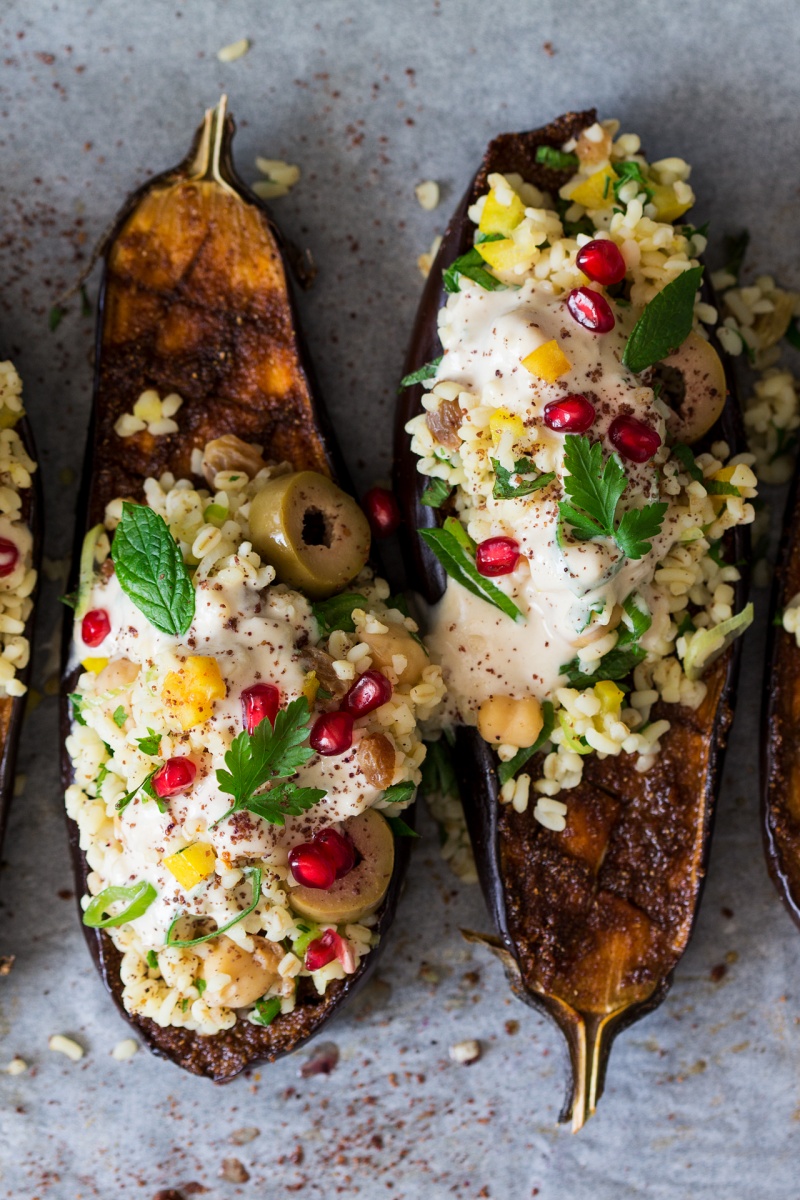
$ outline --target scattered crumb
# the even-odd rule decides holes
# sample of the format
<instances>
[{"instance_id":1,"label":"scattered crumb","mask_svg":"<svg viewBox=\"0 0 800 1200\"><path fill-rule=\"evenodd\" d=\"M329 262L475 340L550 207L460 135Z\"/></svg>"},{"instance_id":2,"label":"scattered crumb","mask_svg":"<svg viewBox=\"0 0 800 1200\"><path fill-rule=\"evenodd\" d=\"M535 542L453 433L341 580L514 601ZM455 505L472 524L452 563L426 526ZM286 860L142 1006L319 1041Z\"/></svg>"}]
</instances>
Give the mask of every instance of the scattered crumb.
<instances>
[{"instance_id":1,"label":"scattered crumb","mask_svg":"<svg viewBox=\"0 0 800 1200\"><path fill-rule=\"evenodd\" d=\"M505 1022L504 1026L506 1034L510 1036L516 1035L519 1031L520 1025L517 1020L509 1020Z\"/></svg>"},{"instance_id":2,"label":"scattered crumb","mask_svg":"<svg viewBox=\"0 0 800 1200\"><path fill-rule=\"evenodd\" d=\"M80 1060L84 1055L84 1049L74 1040L63 1035L54 1035L50 1037L48 1044L49 1049L66 1055L71 1061L76 1062Z\"/></svg>"},{"instance_id":3,"label":"scattered crumb","mask_svg":"<svg viewBox=\"0 0 800 1200\"><path fill-rule=\"evenodd\" d=\"M717 983L721 982L727 972L727 967L725 963L719 963L712 968L710 972L710 978L712 982Z\"/></svg>"},{"instance_id":4,"label":"scattered crumb","mask_svg":"<svg viewBox=\"0 0 800 1200\"><path fill-rule=\"evenodd\" d=\"M314 1052L300 1067L298 1073L303 1079L320 1074L329 1075L337 1065L340 1056L338 1046L331 1042L323 1042L314 1048Z\"/></svg>"},{"instance_id":5,"label":"scattered crumb","mask_svg":"<svg viewBox=\"0 0 800 1200\"><path fill-rule=\"evenodd\" d=\"M551 41L547 41L543 43L542 48L548 57L554 57L556 51Z\"/></svg>"},{"instance_id":6,"label":"scattered crumb","mask_svg":"<svg viewBox=\"0 0 800 1200\"><path fill-rule=\"evenodd\" d=\"M438 206L440 198L440 191L438 183L432 180L427 180L422 182L415 187L415 194L419 203L424 210L429 211L433 210Z\"/></svg>"},{"instance_id":7,"label":"scattered crumb","mask_svg":"<svg viewBox=\"0 0 800 1200\"><path fill-rule=\"evenodd\" d=\"M241 1161L235 1158L227 1158L223 1160L219 1173L220 1178L233 1183L244 1183L248 1181L250 1177L249 1173Z\"/></svg>"},{"instance_id":8,"label":"scattered crumb","mask_svg":"<svg viewBox=\"0 0 800 1200\"><path fill-rule=\"evenodd\" d=\"M4 956L0 956L0 977L8 976L13 968L15 961L15 955L6 955Z\"/></svg>"},{"instance_id":9,"label":"scattered crumb","mask_svg":"<svg viewBox=\"0 0 800 1200\"><path fill-rule=\"evenodd\" d=\"M246 54L250 48L251 44L249 38L242 38L237 41L223 47L217 52L217 57L220 62L225 63L230 63L240 58Z\"/></svg>"},{"instance_id":10,"label":"scattered crumb","mask_svg":"<svg viewBox=\"0 0 800 1200\"><path fill-rule=\"evenodd\" d=\"M439 249L442 239L440 235L434 239L428 252L420 255L417 260L417 265L423 278L427 278Z\"/></svg>"},{"instance_id":11,"label":"scattered crumb","mask_svg":"<svg viewBox=\"0 0 800 1200\"><path fill-rule=\"evenodd\" d=\"M243 1145L249 1143L259 1136L260 1130L256 1127L244 1127L232 1132L229 1136L228 1141L234 1145Z\"/></svg>"},{"instance_id":12,"label":"scattered crumb","mask_svg":"<svg viewBox=\"0 0 800 1200\"><path fill-rule=\"evenodd\" d=\"M27 780L27 774L20 772L18 772L15 777L14 784L14 789L13 791L14 797L18 797L24 794L24 792Z\"/></svg>"},{"instance_id":13,"label":"scattered crumb","mask_svg":"<svg viewBox=\"0 0 800 1200\"><path fill-rule=\"evenodd\" d=\"M424 982L434 985L440 983L440 975L438 970L430 963L423 961L420 966L418 976Z\"/></svg>"},{"instance_id":14,"label":"scattered crumb","mask_svg":"<svg viewBox=\"0 0 800 1200\"><path fill-rule=\"evenodd\" d=\"M117 1061L126 1061L133 1057L137 1052L139 1047L137 1042L132 1038L128 1038L122 1040L116 1044L112 1051L112 1057Z\"/></svg>"},{"instance_id":15,"label":"scattered crumb","mask_svg":"<svg viewBox=\"0 0 800 1200\"><path fill-rule=\"evenodd\" d=\"M478 1060L481 1055L481 1047L478 1039L469 1039L452 1045L449 1049L449 1055L451 1060L456 1063L463 1064L470 1064Z\"/></svg>"},{"instance_id":16,"label":"scattered crumb","mask_svg":"<svg viewBox=\"0 0 800 1200\"><path fill-rule=\"evenodd\" d=\"M6 1074L13 1076L19 1075L28 1070L28 1064L22 1058L15 1056L3 1069Z\"/></svg>"}]
</instances>

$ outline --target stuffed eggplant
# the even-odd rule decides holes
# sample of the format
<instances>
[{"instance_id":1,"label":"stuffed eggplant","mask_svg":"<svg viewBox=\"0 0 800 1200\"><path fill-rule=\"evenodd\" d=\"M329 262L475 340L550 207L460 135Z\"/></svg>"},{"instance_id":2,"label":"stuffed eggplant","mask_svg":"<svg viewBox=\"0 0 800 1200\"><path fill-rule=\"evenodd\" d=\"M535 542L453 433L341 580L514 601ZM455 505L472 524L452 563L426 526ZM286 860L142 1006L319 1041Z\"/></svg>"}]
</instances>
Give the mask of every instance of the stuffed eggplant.
<instances>
[{"instance_id":1,"label":"stuffed eggplant","mask_svg":"<svg viewBox=\"0 0 800 1200\"><path fill-rule=\"evenodd\" d=\"M207 115L186 161L145 186L125 207L107 246L99 311L93 420L86 465L83 521L76 556L77 606L65 638L64 726L66 803L84 928L98 968L113 997L153 1050L194 1073L225 1081L247 1066L294 1049L326 1020L363 977L392 918L407 855L397 814L412 801L425 751L416 724L438 704L444 688L407 618L369 565L370 527L362 511L340 484L346 479L313 385L289 290L285 247L266 210L235 176L231 158L233 124L223 104Z\"/></svg>"},{"instance_id":2,"label":"stuffed eggplant","mask_svg":"<svg viewBox=\"0 0 800 1200\"><path fill-rule=\"evenodd\" d=\"M687 164L676 157L649 164L637 139L589 111L564 116L541 130L497 137L450 223L424 291L408 357L397 426L396 482L407 527L409 561L428 607L426 644L443 669L448 692L439 722L455 747L455 768L486 899L497 931L488 941L503 956L515 993L556 1019L568 1042L572 1079L562 1117L578 1129L596 1108L612 1038L662 1000L691 931L703 881L722 754L732 717L737 657L732 641L752 619L740 570L756 484L726 374L707 329L718 319L709 291L701 291L704 234L680 221L693 201Z\"/></svg>"},{"instance_id":3,"label":"stuffed eggplant","mask_svg":"<svg viewBox=\"0 0 800 1200\"><path fill-rule=\"evenodd\" d=\"M0 361L0 848L3 841L10 803L13 795L16 759L30 673L35 597L41 549L40 506L35 446L23 405L21 379L11 361Z\"/></svg>"}]
</instances>

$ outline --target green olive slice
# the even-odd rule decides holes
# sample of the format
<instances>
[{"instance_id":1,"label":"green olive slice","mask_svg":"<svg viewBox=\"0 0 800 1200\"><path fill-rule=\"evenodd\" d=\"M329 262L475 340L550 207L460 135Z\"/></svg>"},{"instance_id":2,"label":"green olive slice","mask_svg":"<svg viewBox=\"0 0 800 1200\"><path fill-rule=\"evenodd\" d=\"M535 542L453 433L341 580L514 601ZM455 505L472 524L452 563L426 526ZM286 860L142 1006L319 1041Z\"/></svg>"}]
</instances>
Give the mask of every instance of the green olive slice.
<instances>
[{"instance_id":1,"label":"green olive slice","mask_svg":"<svg viewBox=\"0 0 800 1200\"><path fill-rule=\"evenodd\" d=\"M691 332L681 346L655 368L655 379L662 384L661 397L672 411L668 421L669 431L676 441L691 444L699 440L718 420L724 408L727 390L724 368L717 352L707 340L695 332Z\"/></svg>"},{"instance_id":2,"label":"green olive slice","mask_svg":"<svg viewBox=\"0 0 800 1200\"><path fill-rule=\"evenodd\" d=\"M318 923L353 923L374 912L383 900L389 885L394 865L394 838L388 823L376 809L367 809L362 813L345 821L344 830L351 839L358 853L358 860L354 868L326 890L299 886L289 890L289 902L295 911Z\"/></svg>"},{"instance_id":3,"label":"green olive slice","mask_svg":"<svg viewBox=\"0 0 800 1200\"><path fill-rule=\"evenodd\" d=\"M313 599L323 599L342 589L361 571L367 560L370 547L370 529L366 518L354 500L327 477L312 471L303 471L270 479L251 501L249 522L251 539L254 547L264 560L275 568L279 580Z\"/></svg>"}]
</instances>

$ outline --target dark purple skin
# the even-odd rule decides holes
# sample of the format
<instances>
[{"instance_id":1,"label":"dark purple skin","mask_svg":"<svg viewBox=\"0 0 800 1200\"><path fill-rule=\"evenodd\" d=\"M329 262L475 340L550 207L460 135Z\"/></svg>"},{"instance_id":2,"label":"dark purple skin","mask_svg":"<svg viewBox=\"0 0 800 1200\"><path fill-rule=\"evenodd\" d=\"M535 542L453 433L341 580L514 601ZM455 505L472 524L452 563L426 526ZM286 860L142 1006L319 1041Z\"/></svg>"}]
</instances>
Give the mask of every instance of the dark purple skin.
<instances>
[{"instance_id":1,"label":"dark purple skin","mask_svg":"<svg viewBox=\"0 0 800 1200\"><path fill-rule=\"evenodd\" d=\"M28 698L27 694L21 697L0 701L0 706L11 709L6 721L5 712L2 721L4 734L0 756L0 850L2 847L10 808L13 798L16 764L20 735ZM43 540L41 471L37 470L33 476L33 486L23 496L22 513L30 528L33 536L32 565L40 573ZM29 686L32 669L34 632L38 586L32 595L34 606L26 624L25 635L30 642L31 654L28 664L16 677ZM38 461L33 434L28 418L24 416L16 426L28 454L34 461Z\"/></svg>"},{"instance_id":2,"label":"dark purple skin","mask_svg":"<svg viewBox=\"0 0 800 1200\"><path fill-rule=\"evenodd\" d=\"M473 728L461 726L456 731L454 763L483 893L495 929L494 937L480 938L500 955L515 995L553 1019L566 1037L568 1050L566 1099L559 1120L567 1120L573 1113L579 1071L575 1030L553 999L527 986L519 947L510 929L507 896L510 881L503 876L500 824L504 810L499 805L495 754ZM437 331L437 313L448 297L442 285L442 270L472 246L474 230L466 211L485 190L489 172L515 172L554 195L571 173L554 171L535 162L536 147L546 145L558 148L597 119L594 109L582 113L567 114L542 129L519 134L503 134L490 143L482 165L450 221L421 298L404 367L405 376L442 354ZM429 605L438 601L446 584L445 571L414 530L436 526L442 520L438 511L420 503L427 481L418 473L404 424L422 411L423 386L415 385L401 391L395 426L395 489L403 516L402 538L408 576ZM704 831L700 881L692 907L692 925L698 909L708 857L728 729L732 718L741 648L738 640L727 653L726 675L714 726L709 731L711 754L704 782ZM610 1047L619 1032L659 1006L670 988L673 973L670 969L645 1001L629 1005L605 1030L599 1046L597 1100L601 1096ZM747 448L732 372L723 354L729 396L721 418L700 445L724 438L735 454ZM726 536L727 560L748 563L749 531L745 526ZM737 610L746 602L749 582L746 566L735 590ZM709 285L705 282L706 300L715 301Z\"/></svg>"},{"instance_id":3,"label":"dark purple skin","mask_svg":"<svg viewBox=\"0 0 800 1200\"><path fill-rule=\"evenodd\" d=\"M381 942L364 960L356 973L329 985L323 998L318 996L309 979L301 982L300 1000L293 1013L279 1016L265 1029L239 1019L233 1028L207 1038L181 1028L162 1029L148 1018L131 1017L122 1006L119 973L120 956L106 932L81 926L95 966L119 1010L154 1053L191 1072L224 1084L246 1069L294 1051L312 1037L335 1012L365 984L376 965L394 916L408 865L410 851L408 838L395 838L395 868L376 926ZM192 162L202 131L202 126L186 159L175 168L152 179L128 198L107 238L103 279L98 302L94 392L95 396L85 458L73 561L72 586L76 586L81 545L89 523L89 500L97 459L95 452L95 430L103 339L103 322L108 252L131 211L146 191L168 178L177 176ZM291 317L299 343L301 366L311 392L315 429L334 478L348 491L353 491L320 394L299 326L296 307L289 288ZM304 286L308 281L298 267L300 256L286 243L264 205L240 180L233 167L231 145L235 129L232 117L226 117L220 159L222 176L246 201L264 212L281 254L288 281L293 275ZM63 629L62 650L63 677L61 692L62 780L64 789L72 782L72 767L64 744L72 723L68 695L73 690L78 673L67 669L72 638L72 620L66 616ZM77 825L67 817L67 829L78 898L85 894L88 866L80 847ZM406 818L413 827L413 811ZM263 452L269 458L269 445Z\"/></svg>"}]
</instances>

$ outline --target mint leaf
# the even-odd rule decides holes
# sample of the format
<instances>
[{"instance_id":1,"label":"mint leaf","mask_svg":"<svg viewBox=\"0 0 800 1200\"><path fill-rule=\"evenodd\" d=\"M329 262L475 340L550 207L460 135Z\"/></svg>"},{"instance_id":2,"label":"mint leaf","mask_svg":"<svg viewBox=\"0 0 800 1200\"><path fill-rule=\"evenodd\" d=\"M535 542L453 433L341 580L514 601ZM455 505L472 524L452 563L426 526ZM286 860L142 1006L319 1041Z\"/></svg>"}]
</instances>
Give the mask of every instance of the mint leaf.
<instances>
[{"instance_id":1,"label":"mint leaf","mask_svg":"<svg viewBox=\"0 0 800 1200\"><path fill-rule=\"evenodd\" d=\"M440 794L444 796L458 796L459 794L450 748L445 740L426 743L426 756L421 766L422 778L421 786L424 794Z\"/></svg>"},{"instance_id":2,"label":"mint leaf","mask_svg":"<svg viewBox=\"0 0 800 1200\"><path fill-rule=\"evenodd\" d=\"M739 496L740 492L738 488L733 485L729 482L711 479L703 480L703 484L706 490L709 495L728 495Z\"/></svg>"},{"instance_id":3,"label":"mint leaf","mask_svg":"<svg viewBox=\"0 0 800 1200\"><path fill-rule=\"evenodd\" d=\"M628 675L646 656L645 650L638 646L632 645L623 648L615 647L598 662L594 671L585 674L577 657L560 669L566 675L570 686L580 689L591 687L602 681L618 681Z\"/></svg>"},{"instance_id":4,"label":"mint leaf","mask_svg":"<svg viewBox=\"0 0 800 1200\"><path fill-rule=\"evenodd\" d=\"M290 781L283 781L263 794L251 797L246 806L249 811L271 823L281 826L285 825L285 815L300 815L315 805L328 794L324 789L298 787Z\"/></svg>"},{"instance_id":5,"label":"mint leaf","mask_svg":"<svg viewBox=\"0 0 800 1200\"><path fill-rule=\"evenodd\" d=\"M652 539L660 532L668 507L667 502L656 502L625 512L620 520L615 532L615 539L620 550L629 559L638 560L650 551Z\"/></svg>"},{"instance_id":6,"label":"mint leaf","mask_svg":"<svg viewBox=\"0 0 800 1200\"><path fill-rule=\"evenodd\" d=\"M409 781L403 781L403 782L393 785L386 789L381 798L384 803L403 803L411 800L416 792L416 785Z\"/></svg>"},{"instance_id":7,"label":"mint leaf","mask_svg":"<svg viewBox=\"0 0 800 1200\"><path fill-rule=\"evenodd\" d=\"M112 718L117 726L121 729L123 727L127 718L127 712L123 705L119 705L113 713Z\"/></svg>"},{"instance_id":8,"label":"mint leaf","mask_svg":"<svg viewBox=\"0 0 800 1200\"><path fill-rule=\"evenodd\" d=\"M493 488L493 495L495 499L511 499L523 497L545 487L555 479L555 473L537 473L537 467L528 459L523 457L515 461L512 473L504 468L498 460L491 459L495 474L495 482ZM513 476L534 475L532 480L521 479L517 484L512 483Z\"/></svg>"},{"instance_id":9,"label":"mint leaf","mask_svg":"<svg viewBox=\"0 0 800 1200\"><path fill-rule=\"evenodd\" d=\"M404 837L419 838L420 834L399 817L387 817L386 819L393 833L397 837Z\"/></svg>"},{"instance_id":10,"label":"mint leaf","mask_svg":"<svg viewBox=\"0 0 800 1200\"><path fill-rule=\"evenodd\" d=\"M427 486L422 493L421 498L421 504L434 508L440 508L450 496L452 491L452 487L446 480L435 477L431 477Z\"/></svg>"},{"instance_id":11,"label":"mint leaf","mask_svg":"<svg viewBox=\"0 0 800 1200\"><path fill-rule=\"evenodd\" d=\"M402 378L400 385L401 390L408 387L422 382L428 379L435 377L438 367L442 360L443 356L441 355L434 359Z\"/></svg>"},{"instance_id":12,"label":"mint leaf","mask_svg":"<svg viewBox=\"0 0 800 1200\"><path fill-rule=\"evenodd\" d=\"M366 597L357 593L342 593L311 605L312 612L318 624L321 637L327 637L333 630L341 630L347 632L354 632L355 626L352 617L353 610L357 608L366 608L368 603Z\"/></svg>"},{"instance_id":13,"label":"mint leaf","mask_svg":"<svg viewBox=\"0 0 800 1200\"><path fill-rule=\"evenodd\" d=\"M522 748L507 762L500 763L497 769L497 773L500 784L504 784L515 775L528 761L535 754L545 745L550 738L554 725L554 707L550 701L544 701L542 705L543 726L537 739L530 747Z\"/></svg>"},{"instance_id":14,"label":"mint leaf","mask_svg":"<svg viewBox=\"0 0 800 1200\"><path fill-rule=\"evenodd\" d=\"M446 292L453 293L460 291L459 277L464 276L489 291L506 290L506 285L490 274L483 259L477 249L473 248L455 260L443 273L443 285ZM504 240L504 235L498 233L479 236L481 242Z\"/></svg>"},{"instance_id":15,"label":"mint leaf","mask_svg":"<svg viewBox=\"0 0 800 1200\"><path fill-rule=\"evenodd\" d=\"M523 620L523 615L511 599L488 579L480 574L475 566L474 557L453 533L451 528L419 529L420 536L437 558L449 576L458 582L473 594L498 608L513 620Z\"/></svg>"},{"instance_id":16,"label":"mint leaf","mask_svg":"<svg viewBox=\"0 0 800 1200\"><path fill-rule=\"evenodd\" d=\"M657 294L644 309L627 342L623 356L623 364L633 373L640 373L650 366L664 359L684 342L692 330L695 296L702 279L703 267L695 267L682 272Z\"/></svg>"},{"instance_id":17,"label":"mint leaf","mask_svg":"<svg viewBox=\"0 0 800 1200\"><path fill-rule=\"evenodd\" d=\"M539 145L536 152L536 162L552 169L559 170L573 169L579 166L579 158L577 154L565 152L546 145Z\"/></svg>"},{"instance_id":18,"label":"mint leaf","mask_svg":"<svg viewBox=\"0 0 800 1200\"><path fill-rule=\"evenodd\" d=\"M134 604L154 626L162 632L175 636L184 635L191 625L195 610L195 591L178 546L163 518L148 506L124 502L123 515L115 533L111 554L121 588Z\"/></svg>"},{"instance_id":19,"label":"mint leaf","mask_svg":"<svg viewBox=\"0 0 800 1200\"><path fill-rule=\"evenodd\" d=\"M148 727L148 736L136 740L137 745L141 752L151 757L155 757L159 755L161 734L156 733L152 728Z\"/></svg>"}]
</instances>

